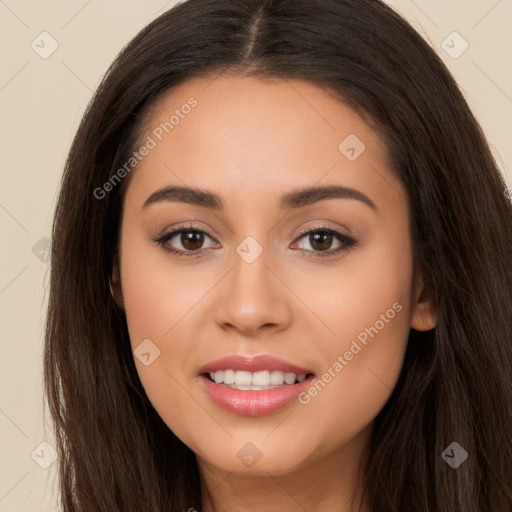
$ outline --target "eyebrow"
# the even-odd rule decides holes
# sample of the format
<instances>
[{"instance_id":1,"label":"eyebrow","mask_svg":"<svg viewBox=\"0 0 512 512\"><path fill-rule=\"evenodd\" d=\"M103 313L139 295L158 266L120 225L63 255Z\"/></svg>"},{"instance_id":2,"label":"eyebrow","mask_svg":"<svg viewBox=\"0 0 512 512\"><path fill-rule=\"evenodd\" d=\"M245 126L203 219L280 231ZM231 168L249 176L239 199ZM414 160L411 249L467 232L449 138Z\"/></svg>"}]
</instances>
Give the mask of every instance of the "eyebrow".
<instances>
[{"instance_id":1,"label":"eyebrow","mask_svg":"<svg viewBox=\"0 0 512 512\"><path fill-rule=\"evenodd\" d=\"M323 200L332 199L351 199L360 201L368 206L376 212L378 211L376 204L368 197L361 192L355 189L338 185L307 187L293 190L282 195L278 203L278 208L282 210L289 210L309 206ZM153 192L145 201L142 207L143 210L153 204L160 202L181 202L198 206L218 211L224 210L225 204L222 198L218 195L209 191L197 188L185 186L171 185Z\"/></svg>"}]
</instances>

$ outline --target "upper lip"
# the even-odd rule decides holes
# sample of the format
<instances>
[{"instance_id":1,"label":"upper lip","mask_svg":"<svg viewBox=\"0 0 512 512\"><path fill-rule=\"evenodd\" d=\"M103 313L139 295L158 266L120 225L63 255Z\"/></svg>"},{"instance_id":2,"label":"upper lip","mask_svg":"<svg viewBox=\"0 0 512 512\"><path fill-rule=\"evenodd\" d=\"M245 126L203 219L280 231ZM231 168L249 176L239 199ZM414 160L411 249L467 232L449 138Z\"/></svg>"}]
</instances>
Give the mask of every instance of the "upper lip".
<instances>
[{"instance_id":1,"label":"upper lip","mask_svg":"<svg viewBox=\"0 0 512 512\"><path fill-rule=\"evenodd\" d=\"M224 357L208 363L200 368L199 374L214 372L218 370L226 370L228 369L254 372L266 370L275 370L282 371L286 373L294 373L298 375L303 374L313 373L312 371L288 362L282 359L267 355L250 356L234 355Z\"/></svg>"}]
</instances>

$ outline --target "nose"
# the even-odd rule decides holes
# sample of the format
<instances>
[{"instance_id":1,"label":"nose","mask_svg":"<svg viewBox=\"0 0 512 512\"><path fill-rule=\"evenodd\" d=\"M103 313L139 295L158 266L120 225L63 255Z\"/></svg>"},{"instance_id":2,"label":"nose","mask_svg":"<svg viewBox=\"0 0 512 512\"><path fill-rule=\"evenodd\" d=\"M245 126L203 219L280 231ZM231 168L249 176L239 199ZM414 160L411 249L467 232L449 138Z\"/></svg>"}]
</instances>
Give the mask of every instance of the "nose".
<instances>
[{"instance_id":1,"label":"nose","mask_svg":"<svg viewBox=\"0 0 512 512\"><path fill-rule=\"evenodd\" d=\"M290 300L292 294L285 284L286 280L285 276L280 276L278 265L273 262L265 250L253 261L246 260L237 253L234 254L233 267L224 280L217 296L218 304L216 308L215 320L219 326L225 330L235 330L246 336L257 336L259 332L279 331L287 328L291 320L291 305Z\"/></svg>"}]
</instances>

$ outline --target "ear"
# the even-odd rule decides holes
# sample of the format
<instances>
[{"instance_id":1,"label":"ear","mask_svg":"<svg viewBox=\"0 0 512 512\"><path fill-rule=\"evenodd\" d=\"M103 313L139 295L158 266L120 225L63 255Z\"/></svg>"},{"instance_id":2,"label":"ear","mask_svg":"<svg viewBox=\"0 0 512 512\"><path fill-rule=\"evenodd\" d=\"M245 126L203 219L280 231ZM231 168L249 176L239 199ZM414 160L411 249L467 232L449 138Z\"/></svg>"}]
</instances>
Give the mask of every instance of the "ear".
<instances>
[{"instance_id":1,"label":"ear","mask_svg":"<svg viewBox=\"0 0 512 512\"><path fill-rule=\"evenodd\" d=\"M438 315L437 305L433 303L433 301L429 295L428 290L425 288L423 276L420 272L417 280L413 298L411 320L411 327L418 331L425 331L433 329L437 325Z\"/></svg>"},{"instance_id":2,"label":"ear","mask_svg":"<svg viewBox=\"0 0 512 512\"><path fill-rule=\"evenodd\" d=\"M121 284L119 264L117 255L115 255L113 261L113 267L111 277L111 283L110 290L113 298L117 305L122 309L124 309L124 303Z\"/></svg>"}]
</instances>

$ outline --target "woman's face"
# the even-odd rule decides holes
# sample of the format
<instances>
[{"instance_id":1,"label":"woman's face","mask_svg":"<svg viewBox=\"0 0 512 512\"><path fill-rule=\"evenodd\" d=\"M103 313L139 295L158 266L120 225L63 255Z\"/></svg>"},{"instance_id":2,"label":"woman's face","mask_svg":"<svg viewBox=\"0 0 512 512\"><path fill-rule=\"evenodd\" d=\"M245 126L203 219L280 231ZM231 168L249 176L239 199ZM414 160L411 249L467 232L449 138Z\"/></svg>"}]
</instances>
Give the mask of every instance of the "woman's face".
<instances>
[{"instance_id":1,"label":"woman's face","mask_svg":"<svg viewBox=\"0 0 512 512\"><path fill-rule=\"evenodd\" d=\"M406 195L389 168L385 146L377 134L354 112L319 88L301 81L272 81L221 75L214 79L195 79L182 84L160 101L148 120L137 159L124 200L120 239L120 284L115 285L124 305L136 366L150 401L170 429L197 454L201 465L239 473L282 475L328 459L334 462L356 460L367 441L372 421L390 396L400 373L410 327L430 330L436 321L416 292L412 294L412 248ZM185 230L166 237L175 229ZM208 378L210 370L217 384Z\"/></svg>"}]
</instances>

